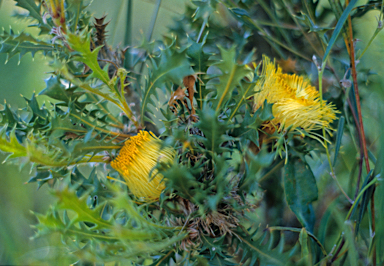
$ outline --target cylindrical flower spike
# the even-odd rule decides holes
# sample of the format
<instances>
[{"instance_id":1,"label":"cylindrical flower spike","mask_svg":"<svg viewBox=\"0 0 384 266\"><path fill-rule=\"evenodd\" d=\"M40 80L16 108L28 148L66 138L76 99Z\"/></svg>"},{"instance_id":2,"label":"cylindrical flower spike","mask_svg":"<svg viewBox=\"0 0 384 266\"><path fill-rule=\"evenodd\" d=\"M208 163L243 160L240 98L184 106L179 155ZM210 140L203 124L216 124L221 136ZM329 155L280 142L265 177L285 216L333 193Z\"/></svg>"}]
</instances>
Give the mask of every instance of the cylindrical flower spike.
<instances>
[{"instance_id":1,"label":"cylindrical flower spike","mask_svg":"<svg viewBox=\"0 0 384 266\"><path fill-rule=\"evenodd\" d=\"M336 111L333 105L329 104L324 101L321 105L319 92L311 85L309 80L294 74L291 75L282 73L282 69L273 62L267 57L263 57L263 67L262 76L256 84L254 98L255 110L262 106L265 100L269 103L273 103L272 111L274 118L267 127L277 128L279 130L291 127L292 130L301 128L308 132L320 129L324 126L327 130L330 129L330 125L336 118Z\"/></svg>"},{"instance_id":2,"label":"cylindrical flower spike","mask_svg":"<svg viewBox=\"0 0 384 266\"><path fill-rule=\"evenodd\" d=\"M140 131L138 135L134 136L127 140L116 159L111 162L111 166L119 172L124 178L131 192L138 198L143 201L157 200L160 196L161 193L165 188L163 177L156 169L153 169L158 162L172 162L175 155L175 151L169 147L162 148L161 140L152 134L146 131Z\"/></svg>"}]
</instances>

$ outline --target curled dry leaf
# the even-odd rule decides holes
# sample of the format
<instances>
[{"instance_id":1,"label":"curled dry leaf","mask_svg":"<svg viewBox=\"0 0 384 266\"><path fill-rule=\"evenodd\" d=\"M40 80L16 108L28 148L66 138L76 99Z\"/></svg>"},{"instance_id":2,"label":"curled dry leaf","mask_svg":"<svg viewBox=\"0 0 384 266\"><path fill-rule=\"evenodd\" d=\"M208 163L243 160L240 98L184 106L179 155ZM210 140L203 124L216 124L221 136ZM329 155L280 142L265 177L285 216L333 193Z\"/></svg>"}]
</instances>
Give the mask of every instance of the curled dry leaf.
<instances>
[{"instance_id":1,"label":"curled dry leaf","mask_svg":"<svg viewBox=\"0 0 384 266\"><path fill-rule=\"evenodd\" d=\"M175 91L173 92L168 103L168 104L171 108L176 109L178 106L177 100L183 101L186 96L185 91L186 93L186 88L182 88L180 87Z\"/></svg>"},{"instance_id":2,"label":"curled dry leaf","mask_svg":"<svg viewBox=\"0 0 384 266\"><path fill-rule=\"evenodd\" d=\"M191 105L191 115L194 122L197 122L196 111L193 105L193 99L195 90L194 89L195 82L197 78L197 74L194 75L189 75L185 77L184 76L183 83L186 88L187 88L188 92L188 97L190 101Z\"/></svg>"}]
</instances>

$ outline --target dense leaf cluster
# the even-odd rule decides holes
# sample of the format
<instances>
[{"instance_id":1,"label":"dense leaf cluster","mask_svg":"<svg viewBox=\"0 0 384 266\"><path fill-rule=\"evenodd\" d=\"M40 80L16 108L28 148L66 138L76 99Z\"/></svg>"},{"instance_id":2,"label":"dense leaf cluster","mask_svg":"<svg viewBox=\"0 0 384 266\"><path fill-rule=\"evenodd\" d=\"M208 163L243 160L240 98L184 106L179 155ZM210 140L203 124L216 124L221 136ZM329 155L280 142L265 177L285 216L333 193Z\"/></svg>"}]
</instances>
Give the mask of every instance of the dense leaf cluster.
<instances>
[{"instance_id":1,"label":"dense leaf cluster","mask_svg":"<svg viewBox=\"0 0 384 266\"><path fill-rule=\"evenodd\" d=\"M320 27L314 21L316 8L320 1L305 1L301 4L290 1L225 1L209 0L192 2L181 19L175 22L170 31L178 36L155 42L144 41L140 47L114 48L107 45L104 18L94 20L86 10L86 1L72 0L46 1L16 0L17 5L25 9L41 33L36 37L25 33L3 32L0 36L2 53L12 56L40 52L49 59L52 72L40 94L52 99L48 106L39 104L35 95L26 99L26 108L16 111L6 104L0 112L0 150L10 154L7 160L24 166L31 163L34 174L28 181L50 186L57 201L46 214L37 214L36 236L58 232L69 251L83 263L133 262L138 264L167 265L174 263L185 265L325 265L338 259L333 252L352 263L357 253L367 247L355 241L374 188L380 180L382 157L374 162L375 166L358 188L354 203L340 203L348 206L347 218L337 217L341 230L335 244L340 250L326 250L325 243L331 209L326 209L319 227L319 210L312 204L319 199L319 191L313 170L328 153L327 139L322 138L321 132L311 139L305 131L299 135L291 129L266 131L264 125L273 119L273 105L266 102L256 111L252 98L260 72L259 60L263 53L280 57L284 72L296 72L296 62L289 57L299 58L302 72L311 64L312 53L322 55L329 53L340 32L345 34L342 22L331 32L333 24ZM175 148L173 163L158 163L156 170L165 177L166 188L158 201L145 203L133 197L118 172L109 165L126 141L141 130L153 131L166 145ZM339 122L339 134L329 136L330 142L335 141L334 162L339 152L344 123ZM337 0L335 21L341 21L349 15ZM357 8L355 16L361 16L367 9L377 6L377 2ZM332 99L342 111L345 104L343 96L339 94ZM381 225L376 236L366 240L373 246L383 234ZM342 114L351 121L353 107ZM290 34L288 30L294 22L296 34ZM293 10L306 10L300 17ZM229 17L223 21L218 12ZM348 248L341 254L345 241ZM345 63L337 62L342 70ZM384 216L382 208L377 216ZM313 46L314 39L320 46ZM368 261L373 255L366 255Z\"/></svg>"}]
</instances>

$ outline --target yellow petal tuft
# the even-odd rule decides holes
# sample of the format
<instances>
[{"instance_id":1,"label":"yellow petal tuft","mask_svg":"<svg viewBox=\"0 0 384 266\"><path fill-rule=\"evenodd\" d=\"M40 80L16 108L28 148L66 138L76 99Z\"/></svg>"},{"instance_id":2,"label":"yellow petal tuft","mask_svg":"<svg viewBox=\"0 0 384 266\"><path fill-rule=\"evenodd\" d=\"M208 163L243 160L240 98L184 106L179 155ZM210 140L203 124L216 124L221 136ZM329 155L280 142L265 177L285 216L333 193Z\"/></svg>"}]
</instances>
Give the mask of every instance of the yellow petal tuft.
<instances>
[{"instance_id":1,"label":"yellow petal tuft","mask_svg":"<svg viewBox=\"0 0 384 266\"><path fill-rule=\"evenodd\" d=\"M275 118L269 122L273 125L264 125L270 127L275 127L280 131L291 126L291 130L302 128L308 132L320 129L324 126L327 129L331 129L330 125L336 118L336 111L334 106L323 101L321 105L319 92L311 85L309 80L295 74L290 75L282 73L282 69L273 62L267 57L263 57L263 69L261 79L256 83L254 98L255 110L262 106L265 100L269 103L273 103L272 111Z\"/></svg>"},{"instance_id":2,"label":"yellow petal tuft","mask_svg":"<svg viewBox=\"0 0 384 266\"><path fill-rule=\"evenodd\" d=\"M158 162L169 162L173 161L174 155L174 149L167 147L162 149L162 141L152 134L146 131L140 131L138 135L132 137L126 141L124 146L120 151L116 159L111 162L111 166L123 176L131 192L138 198L145 201L157 200L165 187L163 176L157 172L154 168Z\"/></svg>"}]
</instances>

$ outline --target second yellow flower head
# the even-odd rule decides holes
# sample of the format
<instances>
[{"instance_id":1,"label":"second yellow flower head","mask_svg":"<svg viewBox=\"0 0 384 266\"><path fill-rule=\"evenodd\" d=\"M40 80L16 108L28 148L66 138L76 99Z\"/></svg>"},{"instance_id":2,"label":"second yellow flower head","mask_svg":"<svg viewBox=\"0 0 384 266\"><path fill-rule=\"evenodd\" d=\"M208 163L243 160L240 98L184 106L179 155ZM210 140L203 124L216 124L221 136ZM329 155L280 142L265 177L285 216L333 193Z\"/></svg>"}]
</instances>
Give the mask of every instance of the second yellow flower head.
<instances>
[{"instance_id":1,"label":"second yellow flower head","mask_svg":"<svg viewBox=\"0 0 384 266\"><path fill-rule=\"evenodd\" d=\"M309 80L294 74L291 75L282 73L282 69L268 58L264 56L263 61L263 67L262 76L256 84L254 98L255 110L262 106L265 100L269 103L273 103L272 111L274 118L267 126L271 126L280 130L290 127L292 130L301 128L308 132L320 129L324 126L327 129L331 129L330 125L336 118L336 111L334 106L325 102L321 103L319 92L311 85Z\"/></svg>"}]
</instances>

